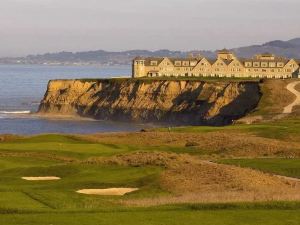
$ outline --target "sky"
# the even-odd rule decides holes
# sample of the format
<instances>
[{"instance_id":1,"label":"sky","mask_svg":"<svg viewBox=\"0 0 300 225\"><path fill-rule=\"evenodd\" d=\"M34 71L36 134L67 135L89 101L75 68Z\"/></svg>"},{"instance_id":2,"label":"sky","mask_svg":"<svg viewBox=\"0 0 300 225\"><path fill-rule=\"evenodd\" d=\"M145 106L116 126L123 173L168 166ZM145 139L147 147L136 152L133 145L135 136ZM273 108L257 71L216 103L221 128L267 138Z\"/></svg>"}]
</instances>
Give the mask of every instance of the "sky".
<instances>
[{"instance_id":1,"label":"sky","mask_svg":"<svg viewBox=\"0 0 300 225\"><path fill-rule=\"evenodd\" d=\"M99 50L118 51L136 49L156 50L160 49L181 50L213 50L225 47L229 48L263 43L268 41L280 39L287 40L300 36L300 0L0 0L0 56L24 56L28 54L36 54L49 52Z\"/></svg>"}]
</instances>

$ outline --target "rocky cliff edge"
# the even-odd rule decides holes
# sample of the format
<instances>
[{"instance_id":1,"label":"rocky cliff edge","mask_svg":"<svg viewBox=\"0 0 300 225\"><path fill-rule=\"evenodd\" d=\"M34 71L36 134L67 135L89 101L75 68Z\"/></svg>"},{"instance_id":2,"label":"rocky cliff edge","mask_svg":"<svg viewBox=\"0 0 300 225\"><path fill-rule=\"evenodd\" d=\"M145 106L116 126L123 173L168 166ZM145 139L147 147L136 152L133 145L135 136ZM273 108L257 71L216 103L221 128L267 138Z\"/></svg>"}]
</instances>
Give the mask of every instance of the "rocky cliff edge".
<instances>
[{"instance_id":1,"label":"rocky cliff edge","mask_svg":"<svg viewBox=\"0 0 300 225\"><path fill-rule=\"evenodd\" d=\"M125 79L123 80L112 79L108 80L56 80L50 81L44 98L41 102L39 109L39 114L54 115L77 115L90 118L106 120L164 123L169 123L179 125L224 125L232 123L232 121L240 118L253 110L257 105L261 97L259 83L254 81L232 82L226 81L216 82L173 80L141 80Z\"/></svg>"}]
</instances>

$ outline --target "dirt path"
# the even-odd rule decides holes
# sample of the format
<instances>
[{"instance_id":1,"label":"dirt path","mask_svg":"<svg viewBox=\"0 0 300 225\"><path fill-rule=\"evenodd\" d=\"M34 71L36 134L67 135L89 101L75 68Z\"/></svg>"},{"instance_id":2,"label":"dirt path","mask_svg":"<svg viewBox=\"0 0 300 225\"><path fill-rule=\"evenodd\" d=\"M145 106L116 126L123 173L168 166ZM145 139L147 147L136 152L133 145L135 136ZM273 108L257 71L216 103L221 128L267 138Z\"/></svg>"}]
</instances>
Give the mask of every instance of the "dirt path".
<instances>
[{"instance_id":1,"label":"dirt path","mask_svg":"<svg viewBox=\"0 0 300 225\"><path fill-rule=\"evenodd\" d=\"M298 178L283 176L279 175L275 175L276 177L284 179L289 181L300 182L300 179Z\"/></svg>"},{"instance_id":2,"label":"dirt path","mask_svg":"<svg viewBox=\"0 0 300 225\"><path fill-rule=\"evenodd\" d=\"M286 89L291 92L297 97L295 101L289 105L284 108L283 112L284 114L288 114L292 113L293 107L297 105L300 105L300 92L298 92L295 88L299 83L300 85L300 81L297 81L293 82L287 85Z\"/></svg>"}]
</instances>

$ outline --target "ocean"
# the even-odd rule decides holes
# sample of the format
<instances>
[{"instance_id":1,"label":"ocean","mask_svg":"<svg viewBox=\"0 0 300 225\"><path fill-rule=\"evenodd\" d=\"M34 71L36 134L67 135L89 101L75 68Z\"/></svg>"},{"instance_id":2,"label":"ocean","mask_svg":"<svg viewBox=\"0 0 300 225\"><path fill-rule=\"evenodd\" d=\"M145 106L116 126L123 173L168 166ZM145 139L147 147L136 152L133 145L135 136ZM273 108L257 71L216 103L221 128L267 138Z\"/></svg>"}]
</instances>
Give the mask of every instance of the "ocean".
<instances>
[{"instance_id":1,"label":"ocean","mask_svg":"<svg viewBox=\"0 0 300 225\"><path fill-rule=\"evenodd\" d=\"M141 129L143 124L125 123L106 121L82 120L62 120L46 119L40 118L32 114L37 111L40 102L46 90L48 81L52 79L98 78L108 78L120 76L125 76L131 74L131 66L98 66L59 66L37 65L0 65L0 134L25 134L29 135L45 133L84 133L82 134L101 132L134 131Z\"/></svg>"}]
</instances>

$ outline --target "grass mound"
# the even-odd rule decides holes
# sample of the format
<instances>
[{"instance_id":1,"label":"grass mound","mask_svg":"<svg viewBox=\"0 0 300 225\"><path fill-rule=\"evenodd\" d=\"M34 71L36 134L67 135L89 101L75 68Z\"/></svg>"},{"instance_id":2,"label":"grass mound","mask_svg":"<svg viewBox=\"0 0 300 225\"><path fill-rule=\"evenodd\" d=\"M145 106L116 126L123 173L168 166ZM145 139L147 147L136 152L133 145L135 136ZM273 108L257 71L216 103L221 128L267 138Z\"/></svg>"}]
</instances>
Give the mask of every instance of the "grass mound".
<instances>
[{"instance_id":1,"label":"grass mound","mask_svg":"<svg viewBox=\"0 0 300 225\"><path fill-rule=\"evenodd\" d=\"M190 127L172 128L172 132L167 132L165 128L160 131L155 131L143 133L124 133L112 135L101 134L93 135L90 140L108 144L121 144L131 146L139 146L145 149L161 151L170 151L178 153L205 154L211 154L229 156L246 156L250 157L265 156L278 156L295 157L300 156L300 144L294 142L277 139L273 139L275 135L287 135L289 131L284 124L278 126L266 124L264 125L255 125L249 126L243 125L228 127L221 127L209 129L205 127ZM187 143L193 143L193 148L187 146Z\"/></svg>"},{"instance_id":2,"label":"grass mound","mask_svg":"<svg viewBox=\"0 0 300 225\"><path fill-rule=\"evenodd\" d=\"M154 166L162 167L166 169L160 174L159 184L162 189L171 193L172 196L147 199L131 200L128 201L129 204L144 204L148 205L163 204L179 202L217 202L238 201L275 200L289 200L300 199L300 189L299 182L287 180L258 171L250 169L227 165L213 163L208 161L203 161L196 157L185 154L180 154L161 152L136 152L104 158L90 158L83 163L92 164L102 164L137 167Z\"/></svg>"},{"instance_id":3,"label":"grass mound","mask_svg":"<svg viewBox=\"0 0 300 225\"><path fill-rule=\"evenodd\" d=\"M106 158L91 158L83 162L89 164L106 164L110 165L129 166L137 167L150 166L155 166L167 168L173 168L181 165L182 164L187 164L193 161L193 157L188 155L171 153L163 152L134 152L132 153L118 155Z\"/></svg>"},{"instance_id":4,"label":"grass mound","mask_svg":"<svg viewBox=\"0 0 300 225\"><path fill-rule=\"evenodd\" d=\"M270 192L278 191L282 192L294 189L296 183L289 182L278 178L255 170L226 165L216 164L205 162L200 162L196 164L192 163L183 165L179 167L165 171L162 176L162 184L170 191L177 193L199 193L228 192L226 191L235 192L257 192L261 191Z\"/></svg>"}]
</instances>

